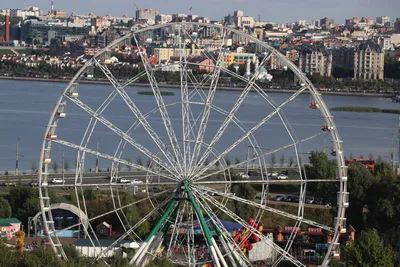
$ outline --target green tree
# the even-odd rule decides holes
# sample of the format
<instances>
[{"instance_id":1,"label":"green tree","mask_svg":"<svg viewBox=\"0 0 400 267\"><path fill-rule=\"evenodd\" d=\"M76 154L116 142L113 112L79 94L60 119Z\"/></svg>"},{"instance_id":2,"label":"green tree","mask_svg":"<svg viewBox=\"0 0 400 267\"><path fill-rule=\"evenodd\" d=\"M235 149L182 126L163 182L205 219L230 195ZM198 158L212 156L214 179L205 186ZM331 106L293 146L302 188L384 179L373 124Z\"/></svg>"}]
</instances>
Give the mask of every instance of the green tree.
<instances>
[{"instance_id":1,"label":"green tree","mask_svg":"<svg viewBox=\"0 0 400 267\"><path fill-rule=\"evenodd\" d=\"M138 157L137 160L137 165L142 166L143 166L142 160L141 157Z\"/></svg>"},{"instance_id":2,"label":"green tree","mask_svg":"<svg viewBox=\"0 0 400 267\"><path fill-rule=\"evenodd\" d=\"M235 159L234 163L235 161L235 165L240 163L241 162L239 157L236 156Z\"/></svg>"},{"instance_id":3,"label":"green tree","mask_svg":"<svg viewBox=\"0 0 400 267\"><path fill-rule=\"evenodd\" d=\"M0 218L10 218L12 214L11 207L7 200L2 197L0 197Z\"/></svg>"},{"instance_id":4,"label":"green tree","mask_svg":"<svg viewBox=\"0 0 400 267\"><path fill-rule=\"evenodd\" d=\"M58 163L55 161L53 161L52 166L53 171L56 173L58 172L58 167L59 169Z\"/></svg>"},{"instance_id":5,"label":"green tree","mask_svg":"<svg viewBox=\"0 0 400 267\"><path fill-rule=\"evenodd\" d=\"M66 172L68 172L70 168L70 165L68 159L65 159L64 162L64 166L63 167Z\"/></svg>"},{"instance_id":6,"label":"green tree","mask_svg":"<svg viewBox=\"0 0 400 267\"><path fill-rule=\"evenodd\" d=\"M132 160L129 158L126 159L126 160L128 164L126 166L127 170L130 171L131 171L132 168L130 164L132 164Z\"/></svg>"},{"instance_id":7,"label":"green tree","mask_svg":"<svg viewBox=\"0 0 400 267\"><path fill-rule=\"evenodd\" d=\"M309 160L310 164L305 166L306 173L307 175L307 179L313 180L320 179L335 179L336 175L336 162L329 159L326 153L319 151L312 151ZM316 193L316 196L321 197L325 199L329 199L334 200L339 189L337 183L312 183L308 188L312 192Z\"/></svg>"},{"instance_id":8,"label":"green tree","mask_svg":"<svg viewBox=\"0 0 400 267\"><path fill-rule=\"evenodd\" d=\"M37 165L35 160L33 161L32 162L31 169L33 174L34 173L37 171Z\"/></svg>"},{"instance_id":9,"label":"green tree","mask_svg":"<svg viewBox=\"0 0 400 267\"><path fill-rule=\"evenodd\" d=\"M216 161L215 164L215 166L218 170L220 166L220 161Z\"/></svg>"},{"instance_id":10,"label":"green tree","mask_svg":"<svg viewBox=\"0 0 400 267\"><path fill-rule=\"evenodd\" d=\"M205 166L209 165L209 161L208 158L206 158L203 165Z\"/></svg>"},{"instance_id":11,"label":"green tree","mask_svg":"<svg viewBox=\"0 0 400 267\"><path fill-rule=\"evenodd\" d=\"M226 156L225 158L225 162L227 166L230 166L231 165L231 161L229 157L230 156Z\"/></svg>"},{"instance_id":12,"label":"green tree","mask_svg":"<svg viewBox=\"0 0 400 267\"><path fill-rule=\"evenodd\" d=\"M285 161L285 157L283 153L282 154L280 158L280 163L283 168L283 166Z\"/></svg>"},{"instance_id":13,"label":"green tree","mask_svg":"<svg viewBox=\"0 0 400 267\"><path fill-rule=\"evenodd\" d=\"M293 157L290 157L289 162L289 167L292 167L294 163Z\"/></svg>"},{"instance_id":14,"label":"green tree","mask_svg":"<svg viewBox=\"0 0 400 267\"><path fill-rule=\"evenodd\" d=\"M271 154L271 167L273 168L275 166L276 162L276 158L274 154Z\"/></svg>"},{"instance_id":15,"label":"green tree","mask_svg":"<svg viewBox=\"0 0 400 267\"><path fill-rule=\"evenodd\" d=\"M346 266L351 267L390 267L394 266L394 253L390 245L384 243L384 241L380 238L379 233L374 229L365 231L361 231L361 233L358 237L355 243L347 247L345 251L345 256Z\"/></svg>"},{"instance_id":16,"label":"green tree","mask_svg":"<svg viewBox=\"0 0 400 267\"><path fill-rule=\"evenodd\" d=\"M162 257L158 257L156 258L147 265L147 267L174 267L173 263L166 257L164 256Z\"/></svg>"}]
</instances>

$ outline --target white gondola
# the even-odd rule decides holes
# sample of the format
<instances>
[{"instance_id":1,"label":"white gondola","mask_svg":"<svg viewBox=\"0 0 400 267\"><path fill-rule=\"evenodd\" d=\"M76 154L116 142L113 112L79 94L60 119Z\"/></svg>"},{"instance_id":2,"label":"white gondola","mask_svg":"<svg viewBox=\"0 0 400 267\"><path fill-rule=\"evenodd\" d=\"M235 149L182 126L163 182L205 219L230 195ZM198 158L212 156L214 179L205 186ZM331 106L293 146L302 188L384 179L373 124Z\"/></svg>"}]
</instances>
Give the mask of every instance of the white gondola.
<instances>
[{"instance_id":1,"label":"white gondola","mask_svg":"<svg viewBox=\"0 0 400 267\"><path fill-rule=\"evenodd\" d=\"M66 113L64 112L56 112L56 117L59 118L65 118L66 117Z\"/></svg>"},{"instance_id":2,"label":"white gondola","mask_svg":"<svg viewBox=\"0 0 400 267\"><path fill-rule=\"evenodd\" d=\"M54 134L47 134L47 139L53 140L57 140L58 136Z\"/></svg>"},{"instance_id":3,"label":"white gondola","mask_svg":"<svg viewBox=\"0 0 400 267\"><path fill-rule=\"evenodd\" d=\"M79 97L79 93L77 92L69 92L68 95L72 98L78 98Z\"/></svg>"}]
</instances>

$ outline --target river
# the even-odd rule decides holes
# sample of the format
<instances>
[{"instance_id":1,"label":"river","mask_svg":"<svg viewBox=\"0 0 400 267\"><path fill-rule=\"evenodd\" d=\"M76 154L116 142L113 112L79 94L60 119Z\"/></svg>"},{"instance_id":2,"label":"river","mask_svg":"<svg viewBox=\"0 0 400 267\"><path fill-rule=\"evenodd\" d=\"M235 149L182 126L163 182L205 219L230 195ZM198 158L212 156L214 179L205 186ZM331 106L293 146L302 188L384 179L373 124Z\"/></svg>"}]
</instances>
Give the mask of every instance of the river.
<instances>
[{"instance_id":1,"label":"river","mask_svg":"<svg viewBox=\"0 0 400 267\"><path fill-rule=\"evenodd\" d=\"M61 83L0 80L0 173L7 171L11 172L15 170L16 147L17 139L19 144L19 170L30 170L33 162L38 165L40 149L49 117L65 85ZM345 154L356 156L380 155L386 159L390 158L391 140L393 132L397 145L398 115L378 113L332 112L344 145ZM310 99L308 95L300 95L284 108L284 112L299 140L318 133L323 123L319 110L308 109ZM90 118L85 112L72 103L67 104L67 117L60 124L59 135L61 139L79 144ZM290 144L290 139L278 117L274 117L254 133L260 147L272 150ZM258 94L250 93L238 111L238 118L246 128L251 128L272 110ZM391 102L390 99L355 96L335 96L327 95L322 97L330 108L340 106L364 106L382 108L399 108L400 104ZM121 98L117 97L103 115L106 118L125 132L134 121L132 114ZM116 134L99 124L95 129L89 148L96 149L97 140L99 140L101 152L113 155L119 140ZM80 86L80 100L96 109L111 91L111 86L101 85L85 84ZM137 95L138 90L148 90L150 88L130 87L127 91L144 115L155 107L154 96ZM229 111L241 92L232 91L218 91L214 101L215 105ZM330 136L320 136L302 145L303 154L313 150L331 150ZM216 149L221 152L242 135L237 126L230 125L225 134L217 144ZM212 110L205 140L209 142L223 121L224 116ZM157 112L148 117L148 121L164 142L168 142L163 123ZM131 136L156 153L157 149L143 128L139 127ZM183 136L180 129L181 113L180 106L174 106L167 108L178 137ZM74 162L75 153L69 148L60 149L53 145L53 158L60 162L62 151L69 162ZM246 157L248 142L245 141L229 154L231 158L238 157L242 160ZM121 157L135 161L140 154L130 146ZM269 96L278 104L283 102L290 94L270 93ZM287 163L294 154L293 148L276 153L277 163L283 152ZM181 100L178 91L172 89L165 90L176 92L175 96L164 97L166 104ZM86 168L94 167L95 158L88 156ZM193 105L193 112L195 117L200 113L201 107ZM100 166L104 168L111 164L101 159ZM193 101L201 100L199 96L194 95Z\"/></svg>"}]
</instances>

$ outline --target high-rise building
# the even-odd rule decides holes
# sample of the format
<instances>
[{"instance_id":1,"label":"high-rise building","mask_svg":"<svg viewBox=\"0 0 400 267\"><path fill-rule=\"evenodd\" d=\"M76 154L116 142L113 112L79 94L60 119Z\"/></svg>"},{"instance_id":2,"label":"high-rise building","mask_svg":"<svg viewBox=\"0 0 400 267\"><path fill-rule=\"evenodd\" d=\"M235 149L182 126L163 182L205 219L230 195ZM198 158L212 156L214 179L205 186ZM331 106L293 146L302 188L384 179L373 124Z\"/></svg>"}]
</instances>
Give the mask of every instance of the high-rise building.
<instances>
[{"instance_id":1,"label":"high-rise building","mask_svg":"<svg viewBox=\"0 0 400 267\"><path fill-rule=\"evenodd\" d=\"M346 19L345 22L345 26L348 28L352 28L360 22L360 19L356 17L352 17L354 18Z\"/></svg>"},{"instance_id":2,"label":"high-rise building","mask_svg":"<svg viewBox=\"0 0 400 267\"><path fill-rule=\"evenodd\" d=\"M148 9L137 9L136 12L136 20L154 20L154 22L156 17L159 13L159 11L155 9L150 8Z\"/></svg>"},{"instance_id":3,"label":"high-rise building","mask_svg":"<svg viewBox=\"0 0 400 267\"><path fill-rule=\"evenodd\" d=\"M389 26L391 22L391 21L390 17L386 16L380 16L382 17L377 17L376 19L376 23L380 25L387 26Z\"/></svg>"},{"instance_id":4,"label":"high-rise building","mask_svg":"<svg viewBox=\"0 0 400 267\"><path fill-rule=\"evenodd\" d=\"M330 28L331 24L333 24L332 20L326 17L320 20L320 27L327 29Z\"/></svg>"},{"instance_id":5,"label":"high-rise building","mask_svg":"<svg viewBox=\"0 0 400 267\"><path fill-rule=\"evenodd\" d=\"M400 32L400 18L396 18L396 21L394 26L395 30L395 31Z\"/></svg>"},{"instance_id":6,"label":"high-rise building","mask_svg":"<svg viewBox=\"0 0 400 267\"><path fill-rule=\"evenodd\" d=\"M172 21L172 15L159 14L157 15L156 15L155 19L155 23L158 24L164 24L168 23Z\"/></svg>"},{"instance_id":7,"label":"high-rise building","mask_svg":"<svg viewBox=\"0 0 400 267\"><path fill-rule=\"evenodd\" d=\"M378 44L372 42L368 42L362 44L357 47L354 56L354 79L373 79L384 80L384 53L382 49Z\"/></svg>"},{"instance_id":8,"label":"high-rise building","mask_svg":"<svg viewBox=\"0 0 400 267\"><path fill-rule=\"evenodd\" d=\"M325 76L330 77L332 73L332 53L328 52L322 48L316 47L308 48L304 49L300 52L299 59L299 67L302 72L312 74L316 73L321 76Z\"/></svg>"},{"instance_id":9,"label":"high-rise building","mask_svg":"<svg viewBox=\"0 0 400 267\"><path fill-rule=\"evenodd\" d=\"M5 42L10 42L10 26L11 28L10 21L10 16L6 15L5 18L5 37L4 35Z\"/></svg>"}]
</instances>

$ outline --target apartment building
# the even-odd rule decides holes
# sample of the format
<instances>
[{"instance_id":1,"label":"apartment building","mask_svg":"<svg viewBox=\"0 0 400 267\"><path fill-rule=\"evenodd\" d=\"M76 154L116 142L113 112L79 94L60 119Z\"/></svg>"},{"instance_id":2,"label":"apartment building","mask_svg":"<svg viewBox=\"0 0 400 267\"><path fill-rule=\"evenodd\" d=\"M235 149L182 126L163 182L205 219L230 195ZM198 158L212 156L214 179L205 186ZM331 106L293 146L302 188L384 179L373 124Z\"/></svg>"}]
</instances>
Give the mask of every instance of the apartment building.
<instances>
[{"instance_id":1,"label":"apartment building","mask_svg":"<svg viewBox=\"0 0 400 267\"><path fill-rule=\"evenodd\" d=\"M354 78L359 79L375 79L384 80L384 53L382 47L375 43L369 42L361 44L357 47L354 56Z\"/></svg>"},{"instance_id":2,"label":"apartment building","mask_svg":"<svg viewBox=\"0 0 400 267\"><path fill-rule=\"evenodd\" d=\"M330 77L332 73L332 54L326 51L322 48L306 48L301 51L299 57L299 67L303 73L307 73L312 74L316 73L322 76Z\"/></svg>"}]
</instances>

